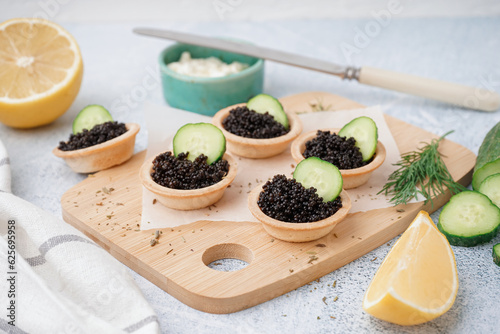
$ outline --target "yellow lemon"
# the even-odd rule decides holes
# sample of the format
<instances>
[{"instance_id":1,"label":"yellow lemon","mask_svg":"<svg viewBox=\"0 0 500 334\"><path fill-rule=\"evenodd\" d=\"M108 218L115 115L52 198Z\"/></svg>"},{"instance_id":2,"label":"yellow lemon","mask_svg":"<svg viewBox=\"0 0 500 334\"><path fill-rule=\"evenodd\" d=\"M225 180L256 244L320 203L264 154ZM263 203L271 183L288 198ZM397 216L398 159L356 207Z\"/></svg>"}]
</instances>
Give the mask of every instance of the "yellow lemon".
<instances>
[{"instance_id":1,"label":"yellow lemon","mask_svg":"<svg viewBox=\"0 0 500 334\"><path fill-rule=\"evenodd\" d=\"M454 302L458 291L458 280L456 264L453 252L445 236L441 234L426 211L420 211L412 223L389 252L378 270L366 292L363 302L363 307L366 312L382 320L401 325L415 325L429 321L443 314L450 309Z\"/></svg>"},{"instance_id":2,"label":"yellow lemon","mask_svg":"<svg viewBox=\"0 0 500 334\"><path fill-rule=\"evenodd\" d=\"M70 106L78 94L82 79L83 65L79 48L75 40L68 32L58 25L52 22L40 19L30 18L18 18L2 22L0 28L0 122L12 127L23 128L30 128L50 123L63 114Z\"/></svg>"}]
</instances>

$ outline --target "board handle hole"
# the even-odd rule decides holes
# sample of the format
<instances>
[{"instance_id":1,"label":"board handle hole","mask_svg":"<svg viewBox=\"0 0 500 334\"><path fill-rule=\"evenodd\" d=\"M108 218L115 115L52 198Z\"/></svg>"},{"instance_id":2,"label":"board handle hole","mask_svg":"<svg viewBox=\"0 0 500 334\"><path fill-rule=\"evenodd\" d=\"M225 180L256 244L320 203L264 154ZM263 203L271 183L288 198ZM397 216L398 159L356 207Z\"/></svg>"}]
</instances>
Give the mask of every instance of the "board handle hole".
<instances>
[{"instance_id":1,"label":"board handle hole","mask_svg":"<svg viewBox=\"0 0 500 334\"><path fill-rule=\"evenodd\" d=\"M225 244L220 244L212 246L205 251L202 256L202 260L205 265L212 269L220 271L234 271L243 269L251 263L254 257L253 252L248 248L242 245L233 243L227 243Z\"/></svg>"}]
</instances>

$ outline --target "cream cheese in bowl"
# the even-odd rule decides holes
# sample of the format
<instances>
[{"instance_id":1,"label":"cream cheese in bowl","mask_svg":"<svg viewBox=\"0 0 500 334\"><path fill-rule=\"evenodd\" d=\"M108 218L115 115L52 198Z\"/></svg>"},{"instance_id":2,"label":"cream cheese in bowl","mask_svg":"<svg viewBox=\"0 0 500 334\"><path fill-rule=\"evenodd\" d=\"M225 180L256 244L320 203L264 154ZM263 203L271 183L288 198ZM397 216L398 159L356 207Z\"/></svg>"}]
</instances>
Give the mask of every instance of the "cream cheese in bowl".
<instances>
[{"instance_id":1,"label":"cream cheese in bowl","mask_svg":"<svg viewBox=\"0 0 500 334\"><path fill-rule=\"evenodd\" d=\"M212 116L218 111L228 106L247 101L252 97L262 93L264 77L264 61L258 58L200 46L178 43L166 47L159 56L160 71L164 98L171 107L195 112L203 115ZM196 66L202 68L195 70ZM188 61L188 65L182 64ZM207 65L213 62L216 64ZM200 66L196 65L202 62Z\"/></svg>"},{"instance_id":2,"label":"cream cheese in bowl","mask_svg":"<svg viewBox=\"0 0 500 334\"><path fill-rule=\"evenodd\" d=\"M186 51L181 54L180 59L176 62L168 63L168 68L177 73L194 77L223 77L232 74L239 73L248 67L248 65L237 61L234 61L230 64L225 63L216 57L200 58L192 58L190 52Z\"/></svg>"}]
</instances>

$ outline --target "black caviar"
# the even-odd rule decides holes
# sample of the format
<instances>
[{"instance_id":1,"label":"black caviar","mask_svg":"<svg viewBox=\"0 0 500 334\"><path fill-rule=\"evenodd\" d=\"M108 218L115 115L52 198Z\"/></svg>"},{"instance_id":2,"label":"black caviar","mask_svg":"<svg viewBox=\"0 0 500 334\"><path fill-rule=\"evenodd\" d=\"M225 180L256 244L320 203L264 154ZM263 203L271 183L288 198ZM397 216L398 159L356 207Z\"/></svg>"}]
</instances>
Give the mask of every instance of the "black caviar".
<instances>
[{"instance_id":1,"label":"black caviar","mask_svg":"<svg viewBox=\"0 0 500 334\"><path fill-rule=\"evenodd\" d=\"M76 134L71 134L67 142L61 141L59 144L58 148L63 151L71 151L85 148L93 146L110 140L119 136L123 134L127 131L126 127L124 123L110 122L100 124L96 125L90 130L85 129L81 132Z\"/></svg>"},{"instance_id":2,"label":"black caviar","mask_svg":"<svg viewBox=\"0 0 500 334\"><path fill-rule=\"evenodd\" d=\"M230 111L228 116L223 120L222 124L225 130L229 132L242 137L262 139L273 138L284 135L289 132L283 125L275 120L274 117L267 112L263 114L250 110L245 106L241 107L237 107L231 110Z\"/></svg>"},{"instance_id":3,"label":"black caviar","mask_svg":"<svg viewBox=\"0 0 500 334\"><path fill-rule=\"evenodd\" d=\"M312 187L307 189L294 179L287 179L285 175L275 175L272 180L267 182L263 187L263 191L259 194L258 204L261 210L268 216L281 221L295 223L315 222L324 219L333 215L343 206L339 196L334 201L323 202L322 198L316 193L316 189Z\"/></svg>"},{"instance_id":4,"label":"black caviar","mask_svg":"<svg viewBox=\"0 0 500 334\"><path fill-rule=\"evenodd\" d=\"M362 154L357 146L355 146L356 141L353 137L348 138L339 136L336 134L329 131L324 131L318 130L316 137L306 142L303 154L304 158L317 157L333 164L340 169L350 169L362 167L370 162L363 162Z\"/></svg>"},{"instance_id":5,"label":"black caviar","mask_svg":"<svg viewBox=\"0 0 500 334\"><path fill-rule=\"evenodd\" d=\"M158 155L153 161L153 171L151 174L152 179L157 183L162 186L174 189L184 189L182 190L197 189L207 187L221 181L224 176L226 176L229 170L229 163L225 160L220 160L210 165L206 163L207 157L201 153L194 161L187 160L188 153L180 153L176 158L170 151Z\"/></svg>"}]
</instances>

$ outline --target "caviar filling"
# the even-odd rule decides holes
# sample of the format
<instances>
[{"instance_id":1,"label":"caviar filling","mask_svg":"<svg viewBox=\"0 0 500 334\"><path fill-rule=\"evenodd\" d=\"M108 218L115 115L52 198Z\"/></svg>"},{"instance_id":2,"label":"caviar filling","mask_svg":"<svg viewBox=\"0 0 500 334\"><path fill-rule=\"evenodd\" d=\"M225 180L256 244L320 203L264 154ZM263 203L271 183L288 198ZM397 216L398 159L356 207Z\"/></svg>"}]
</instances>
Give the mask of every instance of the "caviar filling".
<instances>
[{"instance_id":1,"label":"caviar filling","mask_svg":"<svg viewBox=\"0 0 500 334\"><path fill-rule=\"evenodd\" d=\"M127 130L124 123L110 122L112 121L96 125L90 130L85 129L81 132L76 134L71 134L67 142L61 141L59 144L58 148L63 151L71 151L85 148L100 144L110 140L124 134Z\"/></svg>"},{"instance_id":2,"label":"caviar filling","mask_svg":"<svg viewBox=\"0 0 500 334\"><path fill-rule=\"evenodd\" d=\"M340 169L352 169L362 167L372 161L363 162L363 158L359 148L355 146L356 140L352 137L348 138L339 136L336 134L329 131L324 131L318 130L316 137L306 142L303 154L304 158L317 157L333 164Z\"/></svg>"},{"instance_id":3,"label":"caviar filling","mask_svg":"<svg viewBox=\"0 0 500 334\"><path fill-rule=\"evenodd\" d=\"M210 186L219 182L226 176L229 170L229 163L225 160L220 160L210 165L207 162L207 157L201 153L194 161L187 160L188 153L180 153L176 158L170 151L158 155L153 161L153 171L151 174L152 179L158 184L162 186L174 189L184 189L182 190L198 189Z\"/></svg>"},{"instance_id":4,"label":"caviar filling","mask_svg":"<svg viewBox=\"0 0 500 334\"><path fill-rule=\"evenodd\" d=\"M259 194L258 205L263 213L270 217L284 222L299 223L315 222L324 219L333 215L343 206L339 196L333 201L326 202L316 193L316 189L312 187L307 189L294 179L287 179L285 175L275 175L272 180L267 182L263 187L263 191Z\"/></svg>"},{"instance_id":5,"label":"caviar filling","mask_svg":"<svg viewBox=\"0 0 500 334\"><path fill-rule=\"evenodd\" d=\"M248 138L265 139L278 137L284 135L288 132L283 125L276 121L273 116L268 113L261 114L249 109L245 106L241 107L237 107L231 110L230 111L228 116L223 120L222 124L225 130L239 136Z\"/></svg>"}]
</instances>

